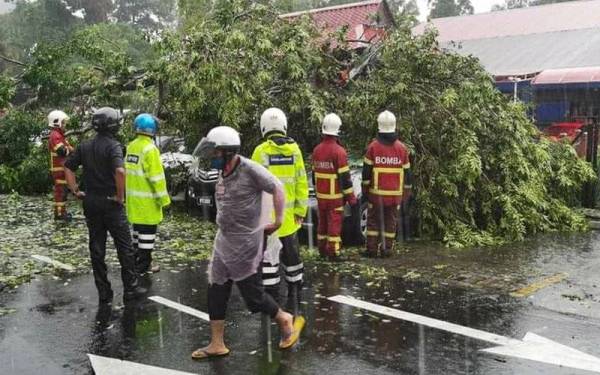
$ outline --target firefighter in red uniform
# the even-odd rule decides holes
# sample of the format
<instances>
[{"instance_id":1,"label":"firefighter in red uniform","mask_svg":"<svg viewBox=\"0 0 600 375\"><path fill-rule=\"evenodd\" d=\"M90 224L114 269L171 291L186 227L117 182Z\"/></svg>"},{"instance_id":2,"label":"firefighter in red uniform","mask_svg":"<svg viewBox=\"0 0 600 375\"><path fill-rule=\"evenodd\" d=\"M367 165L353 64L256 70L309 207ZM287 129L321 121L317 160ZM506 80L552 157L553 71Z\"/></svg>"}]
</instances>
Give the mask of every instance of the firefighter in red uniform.
<instances>
[{"instance_id":1,"label":"firefighter in red uniform","mask_svg":"<svg viewBox=\"0 0 600 375\"><path fill-rule=\"evenodd\" d=\"M64 134L67 123L69 119L68 115L62 111L54 110L48 116L48 125L51 129L49 137L48 145L50 153L50 169L54 184L54 219L68 221L70 218L65 207L68 190L63 165L66 157L73 151L73 147L69 143Z\"/></svg>"},{"instance_id":2,"label":"firefighter in red uniform","mask_svg":"<svg viewBox=\"0 0 600 375\"><path fill-rule=\"evenodd\" d=\"M369 201L367 224L367 250L364 255L370 257L389 257L392 253L397 230L399 206L404 198L408 196L409 185L405 183L407 172L410 167L408 150L404 144L398 140L396 133L396 118L390 111L384 111L378 117L378 136L368 146L364 160L362 175L362 188L363 194L361 199Z\"/></svg>"},{"instance_id":3,"label":"firefighter in red uniform","mask_svg":"<svg viewBox=\"0 0 600 375\"><path fill-rule=\"evenodd\" d=\"M318 207L318 224L317 235L319 252L322 257L327 257L331 260L336 260L340 254L342 225L345 201L353 207L357 202L353 190L346 150L338 142L339 131L342 123L340 117L332 113L325 116L322 125L323 140L314 150L312 156L312 162Z\"/></svg>"}]
</instances>

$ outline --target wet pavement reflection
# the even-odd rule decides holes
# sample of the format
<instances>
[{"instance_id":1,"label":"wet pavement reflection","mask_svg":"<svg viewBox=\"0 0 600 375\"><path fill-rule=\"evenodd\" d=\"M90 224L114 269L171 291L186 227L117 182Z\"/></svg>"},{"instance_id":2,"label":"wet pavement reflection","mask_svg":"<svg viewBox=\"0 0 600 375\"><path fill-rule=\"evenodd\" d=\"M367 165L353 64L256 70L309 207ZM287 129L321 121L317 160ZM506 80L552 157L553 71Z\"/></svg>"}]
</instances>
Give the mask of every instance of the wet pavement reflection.
<instances>
[{"instance_id":1,"label":"wet pavement reflection","mask_svg":"<svg viewBox=\"0 0 600 375\"><path fill-rule=\"evenodd\" d=\"M576 296L578 290L592 290L598 278L593 266L599 252L597 234L585 234L589 240L553 237L553 251L543 251L547 243L541 243L518 260L528 267L540 267L540 275L563 271L571 275L566 282L548 287L528 298L516 298L501 290L470 287L436 281L418 281L392 277L374 286L362 277L336 272L319 264L309 264L301 309L308 322L299 345L289 352L273 351L271 363L267 352L265 327L260 316L248 314L236 289L229 306L226 339L232 353L228 357L196 363L189 357L192 351L208 342L209 332L208 322L148 300L123 306L117 293L114 307L98 307L96 292L91 275L76 276L68 282L62 279L38 278L10 293L0 293L0 303L17 311L0 317L0 374L93 374L87 353L171 369L204 374L541 374L584 374L588 373L525 360L483 353L478 350L494 346L485 342L381 315L331 301L326 298L339 294L517 339L532 332L593 355L600 355L597 344L600 333L599 312L592 296L589 306L565 297L569 291ZM150 288L150 295L158 295L202 311L206 311L206 264L201 262L176 272L165 271L144 278L145 286ZM112 267L112 280L119 280L116 267ZM272 330L275 344L279 338L274 324Z\"/></svg>"}]
</instances>

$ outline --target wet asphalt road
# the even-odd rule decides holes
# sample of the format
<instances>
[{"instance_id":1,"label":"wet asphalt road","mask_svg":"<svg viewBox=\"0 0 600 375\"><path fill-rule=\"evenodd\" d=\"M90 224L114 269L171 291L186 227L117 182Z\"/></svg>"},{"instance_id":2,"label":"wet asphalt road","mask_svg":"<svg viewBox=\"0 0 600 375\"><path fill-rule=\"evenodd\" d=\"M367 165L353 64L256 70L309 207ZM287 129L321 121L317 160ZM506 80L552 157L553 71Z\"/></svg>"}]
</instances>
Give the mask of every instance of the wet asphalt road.
<instances>
[{"instance_id":1,"label":"wet asphalt road","mask_svg":"<svg viewBox=\"0 0 600 375\"><path fill-rule=\"evenodd\" d=\"M474 339L363 311L326 300L329 296L344 294L379 304L517 339L531 332L590 354L600 357L600 306L595 295L600 281L600 233L594 232L575 236L551 236L522 248L505 248L498 251L497 259L478 260L485 263L498 262L498 268L519 254L519 262L538 270L541 277L561 272L569 275L558 283L545 286L528 297L512 297L507 291L460 287L452 283L415 281L393 278L379 285L367 285L367 280L352 275L335 273L318 264L307 266L307 281L303 292L306 303L301 307L308 322L299 346L292 351L283 353L275 349L272 363L268 363L264 333L260 317L246 313L240 295L235 290L229 306L226 340L233 353L228 357L204 362L191 361L190 353L207 342L209 337L208 323L148 300L123 307L117 294L113 309L99 309L91 275L57 278L39 278L9 293L0 293L0 305L17 311L0 318L0 374L93 374L87 353L183 371L205 374L572 374L591 373L515 358L502 357L478 351L494 345ZM205 262L174 272L164 270L145 279L151 295L158 295L206 312L206 287ZM116 266L111 266L113 287L117 293L121 289ZM471 264L465 263L462 267L477 267L477 258ZM273 326L274 340L278 340L277 329Z\"/></svg>"}]
</instances>

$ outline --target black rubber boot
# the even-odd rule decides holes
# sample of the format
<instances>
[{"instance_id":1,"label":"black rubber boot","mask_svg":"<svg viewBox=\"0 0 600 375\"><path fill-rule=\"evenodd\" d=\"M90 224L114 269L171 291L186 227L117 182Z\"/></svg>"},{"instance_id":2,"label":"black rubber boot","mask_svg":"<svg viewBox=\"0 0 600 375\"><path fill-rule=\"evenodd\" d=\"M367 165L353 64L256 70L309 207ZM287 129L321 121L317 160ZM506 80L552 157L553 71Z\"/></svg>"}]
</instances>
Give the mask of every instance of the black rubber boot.
<instances>
[{"instance_id":1,"label":"black rubber boot","mask_svg":"<svg viewBox=\"0 0 600 375\"><path fill-rule=\"evenodd\" d=\"M131 290L124 293L123 298L123 302L128 302L136 300L142 298L148 293L148 289L138 286Z\"/></svg>"}]
</instances>

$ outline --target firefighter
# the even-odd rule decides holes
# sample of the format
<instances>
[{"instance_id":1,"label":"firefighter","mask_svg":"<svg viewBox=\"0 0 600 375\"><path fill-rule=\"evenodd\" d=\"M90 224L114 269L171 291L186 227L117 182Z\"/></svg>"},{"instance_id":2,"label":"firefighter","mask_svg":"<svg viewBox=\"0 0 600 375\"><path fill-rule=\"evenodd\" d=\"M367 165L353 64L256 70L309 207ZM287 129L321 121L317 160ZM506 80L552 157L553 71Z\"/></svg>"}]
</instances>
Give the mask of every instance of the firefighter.
<instances>
[{"instance_id":1,"label":"firefighter","mask_svg":"<svg viewBox=\"0 0 600 375\"><path fill-rule=\"evenodd\" d=\"M128 218L133 227L133 245L137 250L137 257L136 268L138 273L143 274L147 272L158 272L161 267L152 264L152 251L154 247L158 224L163 220L163 208L168 206L171 202L167 189L164 171L160 156L160 152L153 141L158 129L158 120L150 114L139 114L134 121L134 125L137 136L127 147L125 166L127 176L126 181L126 205Z\"/></svg>"},{"instance_id":2,"label":"firefighter","mask_svg":"<svg viewBox=\"0 0 600 375\"><path fill-rule=\"evenodd\" d=\"M48 144L50 155L50 169L54 184L54 220L60 220L69 221L71 217L67 212L66 207L66 203L68 191L67 184L65 177L64 166L64 162L67 156L74 150L68 141L65 136L65 131L69 118L67 114L59 110L53 110L48 116L48 125L51 130L49 137Z\"/></svg>"},{"instance_id":3,"label":"firefighter","mask_svg":"<svg viewBox=\"0 0 600 375\"><path fill-rule=\"evenodd\" d=\"M281 334L280 348L285 349L294 345L298 338L299 332L294 329L293 316L281 309L271 296L264 291L259 269L263 256L263 246L264 236L275 232L282 226L285 202L285 193L279 180L259 164L238 154L241 144L239 134L232 127L221 126L211 129L206 137L202 139L194 151L194 156L210 160L210 167L221 171L215 190L215 197L217 205L217 221L218 230L214 240L213 251L208 271L209 284L207 293L208 313L210 318L211 340L208 346L198 349L192 353L193 360L227 355L229 351L224 342L224 332L226 311L233 284L236 284L249 310L254 313L261 312L268 315L278 323ZM273 194L274 220L265 226L261 221L261 213L263 193Z\"/></svg>"},{"instance_id":4,"label":"firefighter","mask_svg":"<svg viewBox=\"0 0 600 375\"><path fill-rule=\"evenodd\" d=\"M83 208L89 232L89 244L91 260L95 282L98 291L100 304L112 304L113 292L107 276L107 267L105 262L107 231L113 239L121 267L121 275L124 288L123 302L128 302L142 296L148 291L138 285L138 276L135 270L136 253L132 245L131 235L124 206L125 188L125 173L122 146L115 138L121 124L120 115L114 108L104 107L94 112L92 119L92 126L98 134L93 139L83 142L65 162L65 174L70 189L76 197L83 200ZM79 190L74 173L79 167L83 166L83 180L86 189L85 193Z\"/></svg>"},{"instance_id":5,"label":"firefighter","mask_svg":"<svg viewBox=\"0 0 600 375\"><path fill-rule=\"evenodd\" d=\"M287 307L289 311L295 311L300 302L300 291L302 286L304 267L300 257L297 234L307 213L308 197L308 182L302 153L297 143L291 138L287 136L287 119L283 111L277 108L268 108L262 115L260 121L261 136L265 139L253 152L252 159L265 167L278 178L283 185L286 201L282 225L277 233L282 245L281 258L284 269L284 274L288 289ZM278 302L279 298L279 256L272 256L263 260L262 269L263 286Z\"/></svg>"},{"instance_id":6,"label":"firefighter","mask_svg":"<svg viewBox=\"0 0 600 375\"><path fill-rule=\"evenodd\" d=\"M387 257L392 254L397 231L398 213L404 194L404 189L410 188L405 182L407 172L410 167L408 150L404 144L398 140L396 133L396 118L390 111L384 111L378 115L378 137L370 143L365 154L362 173L362 188L363 194L361 198L368 202L367 235L367 250L363 255L370 257Z\"/></svg>"},{"instance_id":7,"label":"firefighter","mask_svg":"<svg viewBox=\"0 0 600 375\"><path fill-rule=\"evenodd\" d=\"M326 257L333 261L339 259L341 243L341 236L344 208L345 202L353 206L357 203L352 184L346 150L340 145L338 137L342 123L340 117L332 113L325 116L322 123L322 133L323 137L321 143L315 147L312 156L312 162L315 184L315 188L318 204L318 224L317 235L319 252L322 257Z\"/></svg>"}]
</instances>

